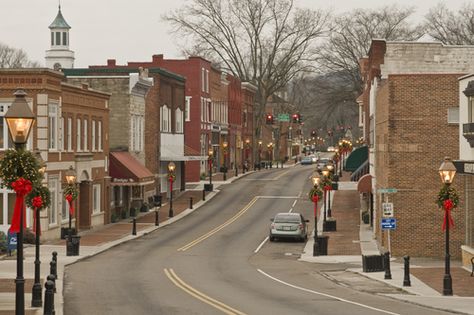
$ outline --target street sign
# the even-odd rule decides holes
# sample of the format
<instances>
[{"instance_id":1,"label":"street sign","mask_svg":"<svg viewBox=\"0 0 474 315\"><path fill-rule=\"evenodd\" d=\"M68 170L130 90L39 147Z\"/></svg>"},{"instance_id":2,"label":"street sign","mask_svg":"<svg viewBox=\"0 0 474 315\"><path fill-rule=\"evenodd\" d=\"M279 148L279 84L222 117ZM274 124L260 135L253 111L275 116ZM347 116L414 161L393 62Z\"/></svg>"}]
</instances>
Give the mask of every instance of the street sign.
<instances>
[{"instance_id":1,"label":"street sign","mask_svg":"<svg viewBox=\"0 0 474 315\"><path fill-rule=\"evenodd\" d=\"M395 230L396 228L396 219L394 218L382 218L381 221L381 226L382 230Z\"/></svg>"},{"instance_id":2,"label":"street sign","mask_svg":"<svg viewBox=\"0 0 474 315\"><path fill-rule=\"evenodd\" d=\"M17 233L14 233L10 232L10 228L8 231L8 235L7 240L8 241L7 246L8 251L10 252L17 249Z\"/></svg>"},{"instance_id":3,"label":"street sign","mask_svg":"<svg viewBox=\"0 0 474 315\"><path fill-rule=\"evenodd\" d=\"M284 122L288 122L290 121L290 117L289 114L285 113L287 114L278 114L277 119L279 120L277 121Z\"/></svg>"},{"instance_id":4,"label":"street sign","mask_svg":"<svg viewBox=\"0 0 474 315\"><path fill-rule=\"evenodd\" d=\"M396 193L397 191L397 189L395 188L385 188L381 189L378 189L377 192L380 193Z\"/></svg>"},{"instance_id":5,"label":"street sign","mask_svg":"<svg viewBox=\"0 0 474 315\"><path fill-rule=\"evenodd\" d=\"M383 217L392 217L394 216L393 203L382 203L382 209Z\"/></svg>"}]
</instances>

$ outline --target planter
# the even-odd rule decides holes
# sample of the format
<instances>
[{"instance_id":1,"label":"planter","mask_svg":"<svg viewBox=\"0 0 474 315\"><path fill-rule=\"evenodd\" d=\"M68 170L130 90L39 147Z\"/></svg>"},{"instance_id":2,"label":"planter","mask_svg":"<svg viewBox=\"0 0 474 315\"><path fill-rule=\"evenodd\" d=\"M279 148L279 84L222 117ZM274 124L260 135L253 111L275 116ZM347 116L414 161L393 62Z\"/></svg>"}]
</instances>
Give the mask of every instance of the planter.
<instances>
[{"instance_id":1,"label":"planter","mask_svg":"<svg viewBox=\"0 0 474 315\"><path fill-rule=\"evenodd\" d=\"M213 191L213 184L204 184L204 191L211 192Z\"/></svg>"},{"instance_id":2,"label":"planter","mask_svg":"<svg viewBox=\"0 0 474 315\"><path fill-rule=\"evenodd\" d=\"M80 240L80 236L70 236L72 237L67 237L66 242L67 256L78 256L79 254Z\"/></svg>"},{"instance_id":3,"label":"planter","mask_svg":"<svg viewBox=\"0 0 474 315\"><path fill-rule=\"evenodd\" d=\"M328 241L329 236L317 236L313 245L313 256L318 256L327 255Z\"/></svg>"},{"instance_id":4,"label":"planter","mask_svg":"<svg viewBox=\"0 0 474 315\"><path fill-rule=\"evenodd\" d=\"M69 234L69 228L66 227L62 227L61 230L61 239L66 239L66 238ZM71 228L72 235L77 235L77 232L75 228Z\"/></svg>"},{"instance_id":5,"label":"planter","mask_svg":"<svg viewBox=\"0 0 474 315\"><path fill-rule=\"evenodd\" d=\"M362 262L363 272L375 272L384 271L383 260L383 256L381 255L363 255L362 258Z\"/></svg>"},{"instance_id":6,"label":"planter","mask_svg":"<svg viewBox=\"0 0 474 315\"><path fill-rule=\"evenodd\" d=\"M323 223L323 231L326 232L336 231L336 219L332 218L331 218L324 222Z\"/></svg>"}]
</instances>

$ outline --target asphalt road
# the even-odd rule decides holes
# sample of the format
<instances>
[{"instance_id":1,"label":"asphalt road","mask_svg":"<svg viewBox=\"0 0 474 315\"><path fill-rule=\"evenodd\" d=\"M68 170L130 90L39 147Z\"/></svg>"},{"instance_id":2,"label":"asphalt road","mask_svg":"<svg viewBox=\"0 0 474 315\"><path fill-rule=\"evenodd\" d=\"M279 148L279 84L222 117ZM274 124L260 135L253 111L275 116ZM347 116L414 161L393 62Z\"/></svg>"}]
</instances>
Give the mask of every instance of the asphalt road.
<instances>
[{"instance_id":1,"label":"asphalt road","mask_svg":"<svg viewBox=\"0 0 474 315\"><path fill-rule=\"evenodd\" d=\"M359 276L357 288L351 288L351 275L347 275L347 281L333 282L325 276L331 273L338 273L338 279L344 279L344 265L320 265L297 261L305 243L295 242L266 242L270 220L275 213L288 211L299 212L309 219L312 231L312 206L306 195L311 185L309 181L313 166L298 166L293 168L265 170L248 175L230 185L221 186L221 192L209 202L183 219L143 237L123 244L103 253L70 266L66 270L64 294L65 298L65 315L89 314L315 314L348 314L352 315L391 314L447 314L442 312L390 299L376 294L380 292L394 293L393 289Z\"/></svg>"}]
</instances>

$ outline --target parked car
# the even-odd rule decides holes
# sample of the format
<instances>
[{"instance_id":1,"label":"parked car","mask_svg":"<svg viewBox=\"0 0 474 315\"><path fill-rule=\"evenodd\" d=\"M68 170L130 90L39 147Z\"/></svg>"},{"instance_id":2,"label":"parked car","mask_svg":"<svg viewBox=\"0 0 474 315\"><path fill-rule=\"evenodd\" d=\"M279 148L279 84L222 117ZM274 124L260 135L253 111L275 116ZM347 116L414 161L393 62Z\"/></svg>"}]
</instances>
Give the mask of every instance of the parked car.
<instances>
[{"instance_id":1,"label":"parked car","mask_svg":"<svg viewBox=\"0 0 474 315\"><path fill-rule=\"evenodd\" d=\"M335 147L331 146L330 145L327 149L328 152L335 152L336 151Z\"/></svg>"},{"instance_id":2,"label":"parked car","mask_svg":"<svg viewBox=\"0 0 474 315\"><path fill-rule=\"evenodd\" d=\"M289 238L296 239L302 241L307 241L307 225L306 223L310 220L305 220L303 216L299 213L289 213L279 213L275 215L270 226L269 237L270 241L273 241L277 238Z\"/></svg>"},{"instance_id":3,"label":"parked car","mask_svg":"<svg viewBox=\"0 0 474 315\"><path fill-rule=\"evenodd\" d=\"M301 161L301 165L311 165L313 162L312 158L310 156L306 156L302 158Z\"/></svg>"},{"instance_id":4,"label":"parked car","mask_svg":"<svg viewBox=\"0 0 474 315\"><path fill-rule=\"evenodd\" d=\"M316 163L318 161L318 157L315 155L313 154L308 156L312 157L311 158L313 163Z\"/></svg>"}]
</instances>

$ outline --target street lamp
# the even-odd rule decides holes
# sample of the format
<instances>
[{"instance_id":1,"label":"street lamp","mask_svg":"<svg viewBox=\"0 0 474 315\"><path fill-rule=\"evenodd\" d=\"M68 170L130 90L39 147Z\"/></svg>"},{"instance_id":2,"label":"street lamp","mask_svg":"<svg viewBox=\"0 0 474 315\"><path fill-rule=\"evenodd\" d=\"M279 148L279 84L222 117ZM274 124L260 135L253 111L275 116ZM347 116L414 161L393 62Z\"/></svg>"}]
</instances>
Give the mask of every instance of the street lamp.
<instances>
[{"instance_id":1,"label":"street lamp","mask_svg":"<svg viewBox=\"0 0 474 315\"><path fill-rule=\"evenodd\" d=\"M40 209L35 209L34 213L35 219L34 218L35 230L35 259L34 266L35 264L34 283L32 289L32 307L42 307L42 286L40 282L40 263L41 265L40 256L40 232L41 228L40 221ZM39 167L38 172L43 175L46 170L46 163L42 158L39 150L36 150L35 156L38 161Z\"/></svg>"},{"instance_id":2,"label":"street lamp","mask_svg":"<svg viewBox=\"0 0 474 315\"><path fill-rule=\"evenodd\" d=\"M258 166L259 164L259 171L261 168L261 157L262 145L263 141L262 140L258 140L259 151L258 164L259 162Z\"/></svg>"},{"instance_id":3,"label":"street lamp","mask_svg":"<svg viewBox=\"0 0 474 315\"><path fill-rule=\"evenodd\" d=\"M326 187L323 187L324 195L324 215L323 222L325 225L327 220L326 215L327 208L326 203L326 195L328 192L326 189ZM323 168L322 173L322 174L324 178L328 178L330 173L329 169L326 164Z\"/></svg>"},{"instance_id":4,"label":"street lamp","mask_svg":"<svg viewBox=\"0 0 474 315\"><path fill-rule=\"evenodd\" d=\"M246 138L248 139L245 139L245 159L243 169L243 173L245 174L246 169L248 172L248 164L250 145L250 139Z\"/></svg>"},{"instance_id":5,"label":"street lamp","mask_svg":"<svg viewBox=\"0 0 474 315\"><path fill-rule=\"evenodd\" d=\"M16 98L4 116L7 122L10 135L17 151L22 149L28 139L35 117L30 108L25 98L26 94L23 90L17 90L14 94ZM15 281L16 286L15 305L15 315L23 315L25 311L24 296L24 285L25 281L23 275L23 230L24 214L21 208L20 215L20 221L19 230L17 234L17 273ZM17 193L17 198L19 197Z\"/></svg>"},{"instance_id":6,"label":"street lamp","mask_svg":"<svg viewBox=\"0 0 474 315\"><path fill-rule=\"evenodd\" d=\"M70 187L73 187L75 185L76 177L76 173L72 166L72 164L67 171L66 170L65 176L67 183ZM71 212L71 208L72 200L70 204L69 219L69 228L68 232L69 238L70 239L72 235L72 215L74 214L72 210Z\"/></svg>"},{"instance_id":7,"label":"street lamp","mask_svg":"<svg viewBox=\"0 0 474 315\"><path fill-rule=\"evenodd\" d=\"M223 148L224 160L224 169L223 180L226 181L227 177L227 165L226 167L227 154L228 142L226 141L225 140L222 144Z\"/></svg>"},{"instance_id":8,"label":"street lamp","mask_svg":"<svg viewBox=\"0 0 474 315\"><path fill-rule=\"evenodd\" d=\"M174 216L173 207L173 186L175 167L176 169L175 163L171 161L171 162L168 163L168 178L170 185L170 199L169 216L170 218Z\"/></svg>"},{"instance_id":9,"label":"street lamp","mask_svg":"<svg viewBox=\"0 0 474 315\"><path fill-rule=\"evenodd\" d=\"M213 190L212 185L212 170L213 160L212 162L214 152L213 151L212 146L210 149L209 147L208 154L209 172L209 190L211 191Z\"/></svg>"},{"instance_id":10,"label":"street lamp","mask_svg":"<svg viewBox=\"0 0 474 315\"><path fill-rule=\"evenodd\" d=\"M452 280L450 272L450 264L449 241L449 237L450 217L449 210L445 209L446 212L445 217L445 233L445 273L443 281L443 295L453 295L452 284ZM446 156L439 169L439 173L443 184L447 186L449 192L449 187L453 180L456 173L456 168L449 157Z\"/></svg>"},{"instance_id":11,"label":"street lamp","mask_svg":"<svg viewBox=\"0 0 474 315\"><path fill-rule=\"evenodd\" d=\"M315 246L317 243L317 238L318 234L317 225L317 206L318 198L315 198L313 195L314 209L314 223L315 227L314 238ZM313 188L318 188L321 181L321 177L316 174L315 173L312 177Z\"/></svg>"}]
</instances>

